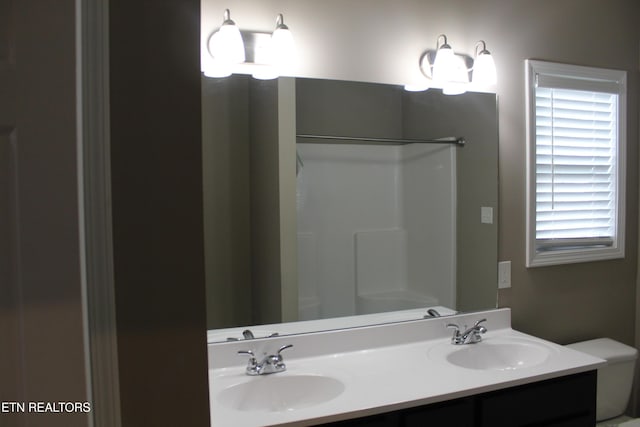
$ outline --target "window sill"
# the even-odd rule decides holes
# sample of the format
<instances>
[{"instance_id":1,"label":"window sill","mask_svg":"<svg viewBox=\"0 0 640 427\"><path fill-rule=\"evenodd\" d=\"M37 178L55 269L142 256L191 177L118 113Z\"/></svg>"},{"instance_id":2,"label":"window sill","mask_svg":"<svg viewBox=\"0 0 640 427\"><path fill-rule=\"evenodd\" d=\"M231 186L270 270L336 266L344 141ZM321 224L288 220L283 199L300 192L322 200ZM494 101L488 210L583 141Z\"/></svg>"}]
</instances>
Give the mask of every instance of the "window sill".
<instances>
[{"instance_id":1,"label":"window sill","mask_svg":"<svg viewBox=\"0 0 640 427\"><path fill-rule=\"evenodd\" d=\"M618 259L624 258L624 248L617 246L602 248L583 248L563 250L547 251L536 251L532 249L527 253L527 260L526 267L531 268L558 265Z\"/></svg>"}]
</instances>

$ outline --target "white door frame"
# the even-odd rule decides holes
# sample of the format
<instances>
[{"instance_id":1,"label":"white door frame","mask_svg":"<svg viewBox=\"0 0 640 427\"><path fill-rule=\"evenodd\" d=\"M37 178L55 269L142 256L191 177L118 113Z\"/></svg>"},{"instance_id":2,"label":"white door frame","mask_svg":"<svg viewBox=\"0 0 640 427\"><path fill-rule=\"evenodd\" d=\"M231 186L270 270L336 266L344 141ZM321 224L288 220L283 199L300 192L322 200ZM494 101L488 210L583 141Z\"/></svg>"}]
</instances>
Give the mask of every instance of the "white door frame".
<instances>
[{"instance_id":1,"label":"white door frame","mask_svg":"<svg viewBox=\"0 0 640 427\"><path fill-rule=\"evenodd\" d=\"M78 165L80 224L82 263L84 268L83 281L85 328L86 339L85 358L87 366L88 394L92 402L90 426L101 427L121 427L118 360L115 310L110 174L109 65L108 0L76 0L76 36L78 101Z\"/></svg>"}]
</instances>

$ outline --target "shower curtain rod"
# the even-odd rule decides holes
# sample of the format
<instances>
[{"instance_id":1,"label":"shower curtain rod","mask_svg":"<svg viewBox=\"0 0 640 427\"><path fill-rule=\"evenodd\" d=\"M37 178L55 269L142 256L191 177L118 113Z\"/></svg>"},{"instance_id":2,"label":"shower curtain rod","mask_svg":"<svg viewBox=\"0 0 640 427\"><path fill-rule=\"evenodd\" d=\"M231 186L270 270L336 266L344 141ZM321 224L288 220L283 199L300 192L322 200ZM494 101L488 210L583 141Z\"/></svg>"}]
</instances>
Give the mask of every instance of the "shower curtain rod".
<instances>
[{"instance_id":1,"label":"shower curtain rod","mask_svg":"<svg viewBox=\"0 0 640 427\"><path fill-rule=\"evenodd\" d=\"M361 144L368 144L372 143L396 145L399 144L427 143L436 144L454 144L460 146L465 146L466 140L462 137L446 137L434 139L414 139L392 138L353 137L347 136L316 135L312 134L297 134L296 137L304 139L329 140L339 140L355 142ZM310 143L315 143L311 141L307 141Z\"/></svg>"}]
</instances>

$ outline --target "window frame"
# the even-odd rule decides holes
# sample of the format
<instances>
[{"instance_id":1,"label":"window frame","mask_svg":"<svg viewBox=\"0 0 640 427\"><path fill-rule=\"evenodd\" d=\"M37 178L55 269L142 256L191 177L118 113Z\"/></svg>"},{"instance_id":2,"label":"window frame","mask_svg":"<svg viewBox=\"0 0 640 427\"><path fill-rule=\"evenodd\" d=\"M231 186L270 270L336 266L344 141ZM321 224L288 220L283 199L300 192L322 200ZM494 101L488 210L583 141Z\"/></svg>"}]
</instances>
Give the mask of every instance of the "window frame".
<instances>
[{"instance_id":1,"label":"window frame","mask_svg":"<svg viewBox=\"0 0 640 427\"><path fill-rule=\"evenodd\" d=\"M526 169L527 178L526 189L526 267L535 267L625 258L626 170L627 118L627 71L554 63L529 59L525 61L526 89L526 115L527 143L526 152L527 156ZM538 75L565 80L571 80L574 90L590 90L589 83L597 82L616 85L618 97L618 131L616 161L616 181L615 233L611 246L603 247L589 246L559 249L551 251L538 251L536 245L536 197L537 193L536 180L536 79Z\"/></svg>"}]
</instances>

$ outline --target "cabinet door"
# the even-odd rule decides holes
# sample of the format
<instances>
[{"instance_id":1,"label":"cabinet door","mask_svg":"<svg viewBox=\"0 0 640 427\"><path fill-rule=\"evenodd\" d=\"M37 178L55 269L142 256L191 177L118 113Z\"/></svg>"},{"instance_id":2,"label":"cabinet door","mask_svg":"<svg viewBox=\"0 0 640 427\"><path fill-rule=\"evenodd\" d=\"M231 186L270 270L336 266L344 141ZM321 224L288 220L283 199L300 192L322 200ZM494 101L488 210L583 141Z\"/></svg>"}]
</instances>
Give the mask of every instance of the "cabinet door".
<instances>
[{"instance_id":1,"label":"cabinet door","mask_svg":"<svg viewBox=\"0 0 640 427\"><path fill-rule=\"evenodd\" d=\"M394 412L348 420L324 424L318 424L323 426L338 427L400 427L399 417L399 413L395 412Z\"/></svg>"},{"instance_id":2,"label":"cabinet door","mask_svg":"<svg viewBox=\"0 0 640 427\"><path fill-rule=\"evenodd\" d=\"M570 420L561 421L549 423L550 424L545 424L545 427L588 427L586 426L592 427L595 421L592 421L590 417L585 416L585 417L574 418Z\"/></svg>"},{"instance_id":3,"label":"cabinet door","mask_svg":"<svg viewBox=\"0 0 640 427\"><path fill-rule=\"evenodd\" d=\"M465 398L452 401L429 405L417 408L406 410L401 416L401 427L407 427L444 426L471 427L475 426L474 419L474 398Z\"/></svg>"},{"instance_id":4,"label":"cabinet door","mask_svg":"<svg viewBox=\"0 0 640 427\"><path fill-rule=\"evenodd\" d=\"M475 399L472 397L438 403L377 415L356 419L326 424L326 426L337 427L411 427L442 426L471 427L475 426L474 421L474 411Z\"/></svg>"},{"instance_id":5,"label":"cabinet door","mask_svg":"<svg viewBox=\"0 0 640 427\"><path fill-rule=\"evenodd\" d=\"M479 401L481 426L490 427L515 427L529 425L568 427L593 427L595 423L596 379L596 371L569 376L540 382L498 391L480 396Z\"/></svg>"}]
</instances>

